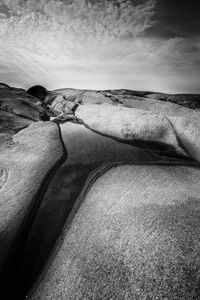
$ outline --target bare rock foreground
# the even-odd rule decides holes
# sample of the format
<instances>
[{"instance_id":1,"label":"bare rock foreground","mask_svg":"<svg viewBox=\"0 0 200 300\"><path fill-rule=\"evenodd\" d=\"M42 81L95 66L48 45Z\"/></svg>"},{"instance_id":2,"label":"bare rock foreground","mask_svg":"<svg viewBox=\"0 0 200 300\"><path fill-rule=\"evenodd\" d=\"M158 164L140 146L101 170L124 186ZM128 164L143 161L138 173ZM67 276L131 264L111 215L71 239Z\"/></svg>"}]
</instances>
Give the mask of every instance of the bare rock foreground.
<instances>
[{"instance_id":1,"label":"bare rock foreground","mask_svg":"<svg viewBox=\"0 0 200 300\"><path fill-rule=\"evenodd\" d=\"M200 204L199 200L200 186L200 171L196 169L182 166L155 165L124 164L120 165L109 165L98 171L89 180L67 222L63 233L57 246L57 253L52 256L47 270L30 299L144 299L199 299L200 293L198 278L200 247Z\"/></svg>"},{"instance_id":2,"label":"bare rock foreground","mask_svg":"<svg viewBox=\"0 0 200 300\"><path fill-rule=\"evenodd\" d=\"M67 105L73 102L78 105L74 113L74 122L68 122L62 119L62 124L51 122L42 122L43 116L47 113L38 99L30 96L23 90L0 84L0 161L1 245L0 249L1 299L85 299L199 299L199 242L200 221L199 208L200 114L199 110L200 95L170 95L155 93L123 90L107 91L94 91L62 89L53 92L54 98ZM53 97L50 91L48 97Z\"/></svg>"}]
</instances>

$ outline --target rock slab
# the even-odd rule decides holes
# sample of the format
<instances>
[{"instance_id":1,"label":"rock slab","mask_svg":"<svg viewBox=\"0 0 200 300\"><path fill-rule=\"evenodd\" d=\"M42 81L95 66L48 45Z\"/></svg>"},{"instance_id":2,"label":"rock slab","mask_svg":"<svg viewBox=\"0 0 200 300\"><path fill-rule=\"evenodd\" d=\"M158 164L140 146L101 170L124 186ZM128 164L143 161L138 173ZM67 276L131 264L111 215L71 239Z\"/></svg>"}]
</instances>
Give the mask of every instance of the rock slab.
<instances>
[{"instance_id":1,"label":"rock slab","mask_svg":"<svg viewBox=\"0 0 200 300\"><path fill-rule=\"evenodd\" d=\"M143 300L148 299L185 300L200 299L199 276L200 265L199 260L200 250L200 173L199 169L178 165L167 165L155 163L147 165L113 164L99 169L88 181L65 227L63 234L49 263L38 284L29 296L30 300L61 299L77 300L86 299L134 299Z\"/></svg>"},{"instance_id":2,"label":"rock slab","mask_svg":"<svg viewBox=\"0 0 200 300\"><path fill-rule=\"evenodd\" d=\"M30 228L32 220L42 200L43 195L48 182L54 169L58 168L66 158L60 138L59 128L56 123L46 122L37 122L22 130L16 134L8 141L1 143L0 150L0 203L1 207L0 220L1 243L0 254L0 268L3 281L7 279L6 284L10 284L8 282L14 274L14 271L17 267L26 237Z\"/></svg>"}]
</instances>

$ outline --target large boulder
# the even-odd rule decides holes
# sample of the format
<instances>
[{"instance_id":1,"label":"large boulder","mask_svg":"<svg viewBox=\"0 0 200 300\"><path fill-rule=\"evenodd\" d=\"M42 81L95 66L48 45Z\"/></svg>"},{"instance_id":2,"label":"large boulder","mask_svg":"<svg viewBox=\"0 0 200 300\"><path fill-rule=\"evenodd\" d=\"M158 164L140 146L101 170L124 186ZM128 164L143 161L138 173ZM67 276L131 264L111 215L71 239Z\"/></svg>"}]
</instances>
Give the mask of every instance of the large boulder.
<instances>
[{"instance_id":1,"label":"large boulder","mask_svg":"<svg viewBox=\"0 0 200 300\"><path fill-rule=\"evenodd\" d=\"M136 162L139 160L143 159L144 161L148 161L153 159L152 155L146 151L132 146L124 143L121 143L113 139L113 137L106 137L94 132L88 128L81 124L77 124L69 122L68 123L60 125L61 130L63 139L68 151L68 159L66 163L69 165L81 165L102 164L114 161L132 161Z\"/></svg>"},{"instance_id":2,"label":"large boulder","mask_svg":"<svg viewBox=\"0 0 200 300\"><path fill-rule=\"evenodd\" d=\"M124 90L115 91L95 91L64 89L53 92L58 94L56 102L60 102L60 112L65 111L65 115L61 117L58 121L63 122L68 119L68 114L70 103L80 104L75 112L75 117L87 127L97 133L114 138L119 141L129 143L135 146L156 152L167 153L171 155L179 155L199 160L199 118L200 114L199 110L189 109L176 104L148 98L148 91L141 96L134 91L124 92ZM189 97L193 95L184 95ZM69 112L70 118L72 112Z\"/></svg>"},{"instance_id":3,"label":"large boulder","mask_svg":"<svg viewBox=\"0 0 200 300\"><path fill-rule=\"evenodd\" d=\"M62 163L66 157L63 150L63 144L61 143L58 126L56 124L48 122L39 122L32 124L27 128L21 131L13 136L12 140L6 141L0 148L1 169L0 184L1 220L0 226L1 236L0 263L1 274L7 285L14 275L14 271L17 267L23 252L23 245L26 241L29 230L36 212L42 200L51 177Z\"/></svg>"},{"instance_id":4,"label":"large boulder","mask_svg":"<svg viewBox=\"0 0 200 300\"><path fill-rule=\"evenodd\" d=\"M161 114L156 114L145 110L121 107L108 106L105 110L104 106L92 105L81 105L75 110L75 115L79 121L80 121L88 128L99 134L113 138L119 141L123 142L149 150L156 152L165 153L173 153L185 157L191 157L199 160L199 156L200 146L199 142L200 130L199 114L197 115L191 113L190 118L169 116Z\"/></svg>"},{"instance_id":5,"label":"large boulder","mask_svg":"<svg viewBox=\"0 0 200 300\"><path fill-rule=\"evenodd\" d=\"M9 299L10 292L13 295L14 282L18 273L27 237L35 216L44 196L45 192L52 177L56 171L66 159L66 150L62 141L59 126L51 122L39 122L41 114L45 112L38 100L26 94L24 90L14 88L1 84L0 93L0 203L1 207L0 220L1 243L0 252L0 269L1 283L0 294L2 299Z\"/></svg>"},{"instance_id":6,"label":"large boulder","mask_svg":"<svg viewBox=\"0 0 200 300\"><path fill-rule=\"evenodd\" d=\"M200 266L199 262L200 236L200 204L199 200L200 188L200 173L198 168L181 165L169 165L155 164L112 164L99 169L87 182L66 224L63 232L40 279L29 296L30 300L61 299L77 300L82 299L169 299L186 300L199 299L200 295L199 282L199 276Z\"/></svg>"}]
</instances>

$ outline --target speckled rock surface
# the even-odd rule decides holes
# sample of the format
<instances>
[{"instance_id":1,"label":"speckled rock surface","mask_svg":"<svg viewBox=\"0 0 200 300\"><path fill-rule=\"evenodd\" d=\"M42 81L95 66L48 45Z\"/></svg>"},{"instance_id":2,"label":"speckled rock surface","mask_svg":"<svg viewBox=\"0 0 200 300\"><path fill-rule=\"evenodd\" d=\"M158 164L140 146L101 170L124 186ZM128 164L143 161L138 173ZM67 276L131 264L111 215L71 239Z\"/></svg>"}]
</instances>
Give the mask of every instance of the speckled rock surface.
<instances>
[{"instance_id":1,"label":"speckled rock surface","mask_svg":"<svg viewBox=\"0 0 200 300\"><path fill-rule=\"evenodd\" d=\"M137 163L139 161L152 161L157 159L150 154L143 150L126 144L120 143L110 138L107 138L95 133L81 125L75 124L69 122L61 125L62 137L68 152L68 157L66 161L55 175L50 185L42 203L39 211L32 226L24 253L24 258L21 264L22 268L21 277L18 275L19 282L23 282L23 288L25 294L31 282L35 279L44 263L59 235L67 219L76 200L80 193L89 174L104 163L115 162L123 160Z\"/></svg>"},{"instance_id":2,"label":"speckled rock surface","mask_svg":"<svg viewBox=\"0 0 200 300\"><path fill-rule=\"evenodd\" d=\"M176 146L177 152L186 158L188 157L180 145L175 133L172 125L166 116L188 118L199 119L199 112L174 104L147 98L135 95L122 93L116 97L114 91L106 92L102 92L67 89L63 89L58 91L57 99L62 105L70 101L81 104L74 114L83 122L85 126L68 122L61 125L63 139L68 151L68 157L67 161L57 173L47 192L39 213L36 218L29 236L29 240L27 245L25 258L23 264L25 268L21 281L27 283L34 279L41 267L60 232L80 192L89 173L97 167L105 163L119 161L128 161L136 163L154 161L158 159L151 155L152 153L140 148L145 148L150 151L154 150L163 152L168 156L168 145ZM140 143L135 143L136 138L130 124L134 124ZM152 138L163 143L158 145L152 144ZM138 146L139 148L126 144L126 142Z\"/></svg>"},{"instance_id":3,"label":"speckled rock surface","mask_svg":"<svg viewBox=\"0 0 200 300\"><path fill-rule=\"evenodd\" d=\"M78 124L74 124L69 122L70 123L62 124L60 125L64 142L68 150L68 159L66 163L70 165L78 165L101 164L110 162L115 161L119 161L123 160L132 161L136 162L142 159L146 161L153 159L153 156L149 153L141 149L133 147L133 146L115 141L111 138L105 137L88 129L83 125Z\"/></svg>"},{"instance_id":4,"label":"speckled rock surface","mask_svg":"<svg viewBox=\"0 0 200 300\"><path fill-rule=\"evenodd\" d=\"M63 158L63 146L61 142L58 127L55 123L45 122L32 123L28 128L22 130L14 135L8 140L1 143L0 150L0 203L1 207L0 220L1 241L0 256L0 266L1 274L5 280L9 273L14 274L13 270L16 266L16 262L19 258L22 245L25 241L26 232L30 229L29 225L38 206L42 200L42 193L44 192L46 183L50 174L56 166Z\"/></svg>"},{"instance_id":5,"label":"speckled rock surface","mask_svg":"<svg viewBox=\"0 0 200 300\"><path fill-rule=\"evenodd\" d=\"M53 92L58 94L57 98L61 100L60 111L64 110L65 104L72 102L80 104L75 112L75 116L88 128L98 133L126 142L131 142L134 146L158 152L176 152L176 154L198 160L200 159L199 152L200 147L199 142L199 120L200 114L198 101L200 95L171 95L155 93L121 90L99 91L78 90L68 89L60 89ZM191 107L196 108L196 110L188 108L191 105L184 105L186 99L192 103ZM64 117L62 117L60 122L64 122ZM180 103L181 96L183 99L183 103ZM173 103L168 102L173 98ZM176 104L176 98L178 103L184 106ZM66 121L68 116L66 111ZM186 130L189 125L190 129Z\"/></svg>"},{"instance_id":6,"label":"speckled rock surface","mask_svg":"<svg viewBox=\"0 0 200 300\"><path fill-rule=\"evenodd\" d=\"M194 252L189 252L189 242L200 245L194 233L193 215L198 228L198 220L193 208L198 209L197 200L199 178L198 171L185 165L192 162L189 158L200 161L199 148L199 95L169 95L157 93L123 90L94 91L86 90L62 89L49 93L46 99L57 101L55 115L59 114L65 104L70 103L69 115L71 111L72 102L79 104L75 114L81 124L67 122L61 125L62 137L68 152L68 160L56 173L46 193L42 193L49 177L49 170L59 165L58 160L63 159L63 147L58 126L54 123L44 123L30 124L39 121L45 110L37 99L27 95L24 90L0 84L0 137L3 163L0 168L0 194L7 197L3 207L2 222L2 253L3 268L2 277L11 299L23 299L50 252L66 221L62 245L58 244L58 253L50 264L45 278L34 295L33 299L149 299L191 299L183 297L190 295L199 296L195 283L198 266ZM88 175L103 163L126 161L137 165L112 168L100 178L95 182L93 191L92 182L88 186L90 190L76 215L70 213ZM155 166L151 165L150 172L142 164L158 160L157 154L167 156L169 166L161 166L154 172ZM152 194L156 203L163 197L166 201L167 210L160 205L147 206L142 199L150 199ZM175 206L188 226L185 245L181 236L183 224L174 211ZM179 167L170 167L172 148L181 160ZM37 211L38 197L38 190L43 202ZM168 217L170 211L179 224ZM171 224L176 226L171 239ZM147 250L154 246L157 247L149 254ZM152 191L154 186L159 191L158 195ZM186 219L185 206L190 213ZM192 275L191 260L195 266ZM67 227L73 218L72 227ZM167 234L163 226L166 222ZM94 175L99 177L102 171ZM152 190L148 185L152 182ZM32 197L36 191L37 197ZM157 253L161 263L156 257ZM153 291L156 296L152 297Z\"/></svg>"},{"instance_id":7,"label":"speckled rock surface","mask_svg":"<svg viewBox=\"0 0 200 300\"><path fill-rule=\"evenodd\" d=\"M49 122L39 122L41 118L41 114L47 114L41 103L35 98L26 94L25 90L8 86L0 82L0 204L1 208L0 215L0 283L0 298L5 299L13 299L14 294L16 298L14 283L17 277L27 237L38 208L42 201L49 182L55 172L66 158L66 150L62 142L59 126L57 124Z\"/></svg>"},{"instance_id":8,"label":"speckled rock surface","mask_svg":"<svg viewBox=\"0 0 200 300\"><path fill-rule=\"evenodd\" d=\"M33 291L29 299L33 300L58 299L80 300L85 299L136 299L140 300L147 299L186 300L199 299L200 295L199 283L200 225L200 204L199 200L200 188L200 171L191 167L159 165L121 165L106 167L98 171L90 180L85 187L67 224L45 273L41 277L38 285Z\"/></svg>"},{"instance_id":9,"label":"speckled rock surface","mask_svg":"<svg viewBox=\"0 0 200 300\"><path fill-rule=\"evenodd\" d=\"M32 124L27 128L14 135L11 141L4 143L0 148L1 153L0 157L1 161L1 188L0 192L1 206L1 233L2 231L1 258L0 263L2 264L4 257L8 251L12 239L15 235L21 224L24 217L28 211L28 209L42 181L46 174L61 157L63 155L63 151L61 143L59 139L59 132L56 124L48 122L49 123L37 122L39 123Z\"/></svg>"},{"instance_id":10,"label":"speckled rock surface","mask_svg":"<svg viewBox=\"0 0 200 300\"><path fill-rule=\"evenodd\" d=\"M76 117L83 122L83 124L92 130L106 136L112 137L120 141L130 143L133 145L141 147L148 150L167 152L172 148L178 153L186 156L186 155L180 146L178 142L173 128L165 115L154 114L145 110L131 109L123 107L116 107L110 106L105 110L103 106L93 105L80 105L75 112Z\"/></svg>"},{"instance_id":11,"label":"speckled rock surface","mask_svg":"<svg viewBox=\"0 0 200 300\"><path fill-rule=\"evenodd\" d=\"M131 109L123 107L118 107L110 106L104 109L104 106L94 105L80 105L75 112L75 116L87 127L97 133L114 138L114 139L128 143L135 146L156 152L165 153L175 152L178 156L189 157L198 161L200 161L200 129L199 112L196 116L192 113L187 117L178 115L177 117L160 114L156 114L151 112L139 109Z\"/></svg>"}]
</instances>

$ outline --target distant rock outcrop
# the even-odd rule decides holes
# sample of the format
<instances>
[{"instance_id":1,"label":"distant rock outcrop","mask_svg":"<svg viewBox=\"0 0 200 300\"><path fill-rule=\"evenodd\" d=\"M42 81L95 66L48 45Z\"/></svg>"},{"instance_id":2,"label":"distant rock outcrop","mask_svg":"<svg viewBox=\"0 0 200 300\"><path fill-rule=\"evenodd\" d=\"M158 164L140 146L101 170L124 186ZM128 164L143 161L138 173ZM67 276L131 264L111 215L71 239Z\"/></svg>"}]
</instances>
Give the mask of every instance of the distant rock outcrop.
<instances>
[{"instance_id":1,"label":"distant rock outcrop","mask_svg":"<svg viewBox=\"0 0 200 300\"><path fill-rule=\"evenodd\" d=\"M156 99L158 100L170 102L181 105L182 106L193 109L200 109L200 95L198 94L174 94L176 95L158 93L156 94L152 94L152 93L147 95L148 98Z\"/></svg>"},{"instance_id":2,"label":"distant rock outcrop","mask_svg":"<svg viewBox=\"0 0 200 300\"><path fill-rule=\"evenodd\" d=\"M133 100L137 100L143 103L146 102L144 100L149 101L149 99L159 100L163 102L170 102L187 108L196 109L200 108L200 94L172 94L156 93L148 91L140 91L123 89L115 90L101 90L97 91L87 90L80 90L65 88L67 89L63 89L59 89L54 91L54 92L62 95L70 101L75 101L79 103L86 104L91 104L110 103L114 105L119 105L121 104L127 107L132 107Z\"/></svg>"}]
</instances>

